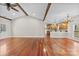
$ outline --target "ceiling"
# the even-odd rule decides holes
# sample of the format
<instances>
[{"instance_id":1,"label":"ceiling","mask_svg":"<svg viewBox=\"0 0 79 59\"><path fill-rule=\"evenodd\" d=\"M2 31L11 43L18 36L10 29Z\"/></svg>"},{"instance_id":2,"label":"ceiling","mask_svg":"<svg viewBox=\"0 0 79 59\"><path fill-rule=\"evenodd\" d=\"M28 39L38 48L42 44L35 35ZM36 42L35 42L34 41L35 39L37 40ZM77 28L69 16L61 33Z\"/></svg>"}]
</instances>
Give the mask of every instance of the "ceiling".
<instances>
[{"instance_id":1,"label":"ceiling","mask_svg":"<svg viewBox=\"0 0 79 59\"><path fill-rule=\"evenodd\" d=\"M67 17L67 15L72 16L74 16L79 15L79 4L77 3L68 3L70 4L66 3L52 3L49 10L48 11L47 15L45 19L45 21L50 23L55 22L59 22L63 20L63 19ZM28 13L29 16L32 16L37 18L43 20L47 6L49 4L45 3L20 3L20 4L24 10ZM20 11L18 12L17 12L11 9L9 12L6 8L6 6L1 6L0 4L0 15L3 16L8 17L6 18L14 19L18 17L26 15L22 12L22 9L21 11L19 7L15 7Z\"/></svg>"},{"instance_id":2,"label":"ceiling","mask_svg":"<svg viewBox=\"0 0 79 59\"><path fill-rule=\"evenodd\" d=\"M68 3L70 4L66 3L54 3L56 4L52 4L48 13L47 18L46 16L46 21L50 23L52 22L56 23L54 22L60 22L68 17L67 16L68 14L71 18L72 17L79 15L79 3Z\"/></svg>"},{"instance_id":3,"label":"ceiling","mask_svg":"<svg viewBox=\"0 0 79 59\"><path fill-rule=\"evenodd\" d=\"M39 19L43 19L44 15L47 5L45 2L45 4L43 3L20 3L20 4L24 10L28 13L29 16L33 16ZM13 11L15 10L9 10L11 11L6 10L6 6L1 6L0 4L0 11L1 15L0 13L1 16L5 16L12 19L25 15L19 8L20 7L16 7L19 11L20 12Z\"/></svg>"}]
</instances>

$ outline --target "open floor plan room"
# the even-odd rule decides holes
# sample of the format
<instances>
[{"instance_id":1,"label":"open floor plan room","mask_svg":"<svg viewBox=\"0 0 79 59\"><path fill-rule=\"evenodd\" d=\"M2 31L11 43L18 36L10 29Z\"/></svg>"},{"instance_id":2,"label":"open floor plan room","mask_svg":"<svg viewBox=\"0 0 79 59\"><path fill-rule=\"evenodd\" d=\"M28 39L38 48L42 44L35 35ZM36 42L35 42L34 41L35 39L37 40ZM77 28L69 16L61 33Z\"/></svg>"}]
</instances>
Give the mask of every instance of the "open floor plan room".
<instances>
[{"instance_id":1,"label":"open floor plan room","mask_svg":"<svg viewBox=\"0 0 79 59\"><path fill-rule=\"evenodd\" d=\"M79 24L78 19L79 21L79 3L0 3L0 56L79 56Z\"/></svg>"}]
</instances>

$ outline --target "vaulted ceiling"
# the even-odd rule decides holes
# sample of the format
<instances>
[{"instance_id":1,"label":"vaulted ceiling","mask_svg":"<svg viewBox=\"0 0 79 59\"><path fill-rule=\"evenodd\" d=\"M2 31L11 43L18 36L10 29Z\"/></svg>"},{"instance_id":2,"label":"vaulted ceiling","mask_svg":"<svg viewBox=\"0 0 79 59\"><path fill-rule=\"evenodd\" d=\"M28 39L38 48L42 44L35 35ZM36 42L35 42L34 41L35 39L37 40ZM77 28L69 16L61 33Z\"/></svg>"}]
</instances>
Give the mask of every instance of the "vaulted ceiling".
<instances>
[{"instance_id":1,"label":"vaulted ceiling","mask_svg":"<svg viewBox=\"0 0 79 59\"><path fill-rule=\"evenodd\" d=\"M47 5L48 4L40 3L20 3L20 6L27 12L29 16L31 16L35 17L39 19L43 19ZM12 19L25 15L18 6L16 8L20 11L18 12L17 12L13 10L8 11L6 8L6 6L1 6L0 4L0 15L5 16Z\"/></svg>"},{"instance_id":2,"label":"vaulted ceiling","mask_svg":"<svg viewBox=\"0 0 79 59\"><path fill-rule=\"evenodd\" d=\"M53 22L53 23L60 22L68 17L66 16L69 15L71 17L73 17L79 15L79 3L54 3L56 4L52 4L48 13L47 18L46 16L46 21L50 23ZM78 16L78 17L79 17L79 16Z\"/></svg>"},{"instance_id":3,"label":"vaulted ceiling","mask_svg":"<svg viewBox=\"0 0 79 59\"><path fill-rule=\"evenodd\" d=\"M68 16L66 15L74 16L79 15L79 4L77 3L73 4L75 3L70 4L72 3L67 4L69 3L54 3L50 4L46 3L19 3L19 4L29 16L32 16L42 20L44 20L44 16L45 18L45 21L50 23L53 22L59 22L65 18ZM14 19L18 17L23 16L25 15L23 11L17 6L15 8L20 11L18 12L17 12L11 9L9 12L6 8L6 6L4 6L0 5L0 16L3 16L7 18ZM47 12L46 16L45 16L46 10ZM49 7L51 8L48 8ZM48 10L47 11L47 9L48 9ZM26 16L27 16L27 15L26 14Z\"/></svg>"}]
</instances>

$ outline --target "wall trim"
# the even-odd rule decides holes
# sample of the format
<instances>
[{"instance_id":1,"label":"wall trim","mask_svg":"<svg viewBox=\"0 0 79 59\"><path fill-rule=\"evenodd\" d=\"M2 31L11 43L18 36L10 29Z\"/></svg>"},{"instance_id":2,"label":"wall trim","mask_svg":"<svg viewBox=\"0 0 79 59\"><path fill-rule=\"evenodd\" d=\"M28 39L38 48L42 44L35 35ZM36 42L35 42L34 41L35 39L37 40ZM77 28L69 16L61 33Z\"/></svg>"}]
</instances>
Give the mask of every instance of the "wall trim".
<instances>
[{"instance_id":1,"label":"wall trim","mask_svg":"<svg viewBox=\"0 0 79 59\"><path fill-rule=\"evenodd\" d=\"M46 36L12 36L13 37L33 37L31 38L35 37L39 38L40 37L42 38Z\"/></svg>"},{"instance_id":2,"label":"wall trim","mask_svg":"<svg viewBox=\"0 0 79 59\"><path fill-rule=\"evenodd\" d=\"M13 36L8 36L4 37L0 37L0 41L2 39L11 38Z\"/></svg>"},{"instance_id":3,"label":"wall trim","mask_svg":"<svg viewBox=\"0 0 79 59\"><path fill-rule=\"evenodd\" d=\"M45 38L45 36L7 36L5 37L0 37L0 41L1 39L12 38Z\"/></svg>"}]
</instances>

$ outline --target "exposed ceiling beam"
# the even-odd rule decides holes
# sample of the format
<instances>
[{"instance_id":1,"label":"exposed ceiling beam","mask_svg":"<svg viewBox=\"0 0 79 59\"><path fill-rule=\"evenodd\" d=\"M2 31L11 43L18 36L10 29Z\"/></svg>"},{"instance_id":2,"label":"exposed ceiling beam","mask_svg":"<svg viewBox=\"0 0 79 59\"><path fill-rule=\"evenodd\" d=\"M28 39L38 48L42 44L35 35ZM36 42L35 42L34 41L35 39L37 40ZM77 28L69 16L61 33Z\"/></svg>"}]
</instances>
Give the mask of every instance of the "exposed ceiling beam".
<instances>
[{"instance_id":1,"label":"exposed ceiling beam","mask_svg":"<svg viewBox=\"0 0 79 59\"><path fill-rule=\"evenodd\" d=\"M22 10L25 15L28 16L28 14L22 7L19 3L16 3L18 7Z\"/></svg>"},{"instance_id":2,"label":"exposed ceiling beam","mask_svg":"<svg viewBox=\"0 0 79 59\"><path fill-rule=\"evenodd\" d=\"M45 13L43 21L44 21L47 15L51 5L51 3L48 3Z\"/></svg>"},{"instance_id":3,"label":"exposed ceiling beam","mask_svg":"<svg viewBox=\"0 0 79 59\"><path fill-rule=\"evenodd\" d=\"M0 16L0 18L3 18L11 21L12 19L2 16Z\"/></svg>"}]
</instances>

